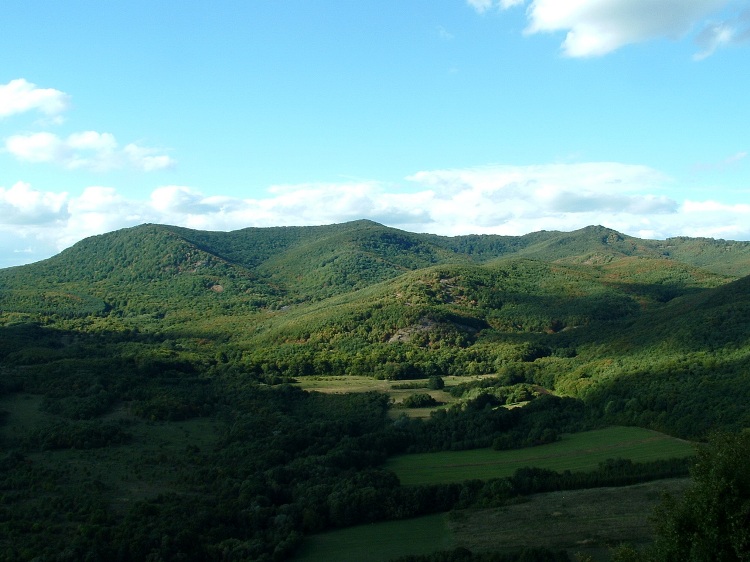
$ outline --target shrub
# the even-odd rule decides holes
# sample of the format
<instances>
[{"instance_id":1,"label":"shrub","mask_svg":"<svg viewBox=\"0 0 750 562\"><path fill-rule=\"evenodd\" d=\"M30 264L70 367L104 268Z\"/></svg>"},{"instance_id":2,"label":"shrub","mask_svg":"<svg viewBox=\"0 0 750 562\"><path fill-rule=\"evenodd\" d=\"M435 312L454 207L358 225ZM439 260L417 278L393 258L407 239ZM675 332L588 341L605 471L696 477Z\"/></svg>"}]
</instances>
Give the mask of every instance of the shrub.
<instances>
[{"instance_id":1,"label":"shrub","mask_svg":"<svg viewBox=\"0 0 750 562\"><path fill-rule=\"evenodd\" d=\"M411 395L404 399L403 403L404 407L411 408L421 408L430 407L438 405L438 403L433 397L428 394L424 393L420 393Z\"/></svg>"}]
</instances>

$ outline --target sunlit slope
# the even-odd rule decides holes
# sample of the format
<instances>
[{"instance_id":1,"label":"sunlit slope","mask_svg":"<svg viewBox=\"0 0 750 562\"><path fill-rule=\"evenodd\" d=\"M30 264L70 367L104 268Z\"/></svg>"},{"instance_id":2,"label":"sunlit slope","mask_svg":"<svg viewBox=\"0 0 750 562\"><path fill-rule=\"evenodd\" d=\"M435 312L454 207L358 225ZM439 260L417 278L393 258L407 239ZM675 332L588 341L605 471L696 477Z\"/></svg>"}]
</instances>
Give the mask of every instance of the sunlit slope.
<instances>
[{"instance_id":1,"label":"sunlit slope","mask_svg":"<svg viewBox=\"0 0 750 562\"><path fill-rule=\"evenodd\" d=\"M564 264L517 258L506 258L479 265L439 265L405 273L397 278L370 287L371 292L342 295L339 301L343 303L352 302L364 307L376 302L375 295L386 302L402 308L415 309L422 307L442 308L460 314L498 320L493 325L497 328L512 331L522 330L555 331L588 323L594 319L608 320L622 317L666 302L677 296L690 294L721 286L729 282L726 277L684 264L663 260L627 258L603 267L589 267L578 264ZM543 318L529 325L528 318L532 316Z\"/></svg>"},{"instance_id":2,"label":"sunlit slope","mask_svg":"<svg viewBox=\"0 0 750 562\"><path fill-rule=\"evenodd\" d=\"M599 334L606 333L613 337L648 312L658 313L675 296L710 291L712 287L726 282L725 278L685 265L674 265L661 259L655 263L666 265L660 270L636 260L616 271L579 265L567 265L511 258L480 265L441 265L410 272L362 289L312 303L301 303L267 316L253 332L236 337L247 342L278 347L303 345L309 350L333 346L351 352L375 344L408 345L425 350L498 346L510 340L520 345L543 340L546 347L575 347L578 341L595 341Z\"/></svg>"},{"instance_id":3,"label":"sunlit slope","mask_svg":"<svg viewBox=\"0 0 750 562\"><path fill-rule=\"evenodd\" d=\"M602 226L590 226L571 232L543 232L526 235L535 241L518 249L518 255L546 261L560 261L568 263L607 264L629 257L635 257L664 260L686 264L719 274L734 277L750 275L750 242L742 242L701 238L678 237L665 240L651 240L632 237Z\"/></svg>"}]
</instances>

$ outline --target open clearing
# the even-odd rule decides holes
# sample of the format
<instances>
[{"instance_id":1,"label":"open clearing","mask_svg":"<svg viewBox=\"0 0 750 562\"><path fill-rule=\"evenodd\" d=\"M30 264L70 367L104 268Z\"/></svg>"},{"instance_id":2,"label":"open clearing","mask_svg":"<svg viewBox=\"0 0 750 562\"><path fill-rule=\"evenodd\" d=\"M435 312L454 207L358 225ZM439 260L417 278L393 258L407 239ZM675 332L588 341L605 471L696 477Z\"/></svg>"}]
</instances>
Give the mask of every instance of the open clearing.
<instances>
[{"instance_id":1,"label":"open clearing","mask_svg":"<svg viewBox=\"0 0 750 562\"><path fill-rule=\"evenodd\" d=\"M307 376L298 378L297 386L305 390L326 393L351 393L375 391L387 394L397 406L407 397L416 393L426 393L442 404L441 406L426 408L402 408L398 407L391 410L391 416L396 417L404 414L410 417L429 417L432 411L456 402L456 399L447 392L450 387L471 381L494 376L495 375L470 376L444 376L445 390L431 390L427 389L428 379L402 380L393 381L376 379L370 376L359 376L348 375L344 376ZM406 384L413 384L416 388L406 389L397 387Z\"/></svg>"},{"instance_id":2,"label":"open clearing","mask_svg":"<svg viewBox=\"0 0 750 562\"><path fill-rule=\"evenodd\" d=\"M547 445L508 451L497 451L490 448L456 451L399 455L388 460L384 467L396 473L403 485L411 485L459 482L470 479L486 479L510 476L519 468L532 467L561 471L588 471L597 469L599 464L607 459L620 458L641 462L691 456L696 451L691 443L650 430L633 427L612 427L604 429L564 435L561 440Z\"/></svg>"},{"instance_id":3,"label":"open clearing","mask_svg":"<svg viewBox=\"0 0 750 562\"><path fill-rule=\"evenodd\" d=\"M511 551L529 547L545 547L557 550L567 550L573 560L576 553L588 554L595 560L607 560L610 548L626 542L639 548L653 540L649 517L665 492L679 498L689 483L689 479L671 479L617 488L602 488L548 493L531 496L528 501L499 508L458 511L401 521L394 521L354 527L306 537L294 562L384 562L398 556L452 549L460 546L476 552L489 551Z\"/></svg>"}]
</instances>

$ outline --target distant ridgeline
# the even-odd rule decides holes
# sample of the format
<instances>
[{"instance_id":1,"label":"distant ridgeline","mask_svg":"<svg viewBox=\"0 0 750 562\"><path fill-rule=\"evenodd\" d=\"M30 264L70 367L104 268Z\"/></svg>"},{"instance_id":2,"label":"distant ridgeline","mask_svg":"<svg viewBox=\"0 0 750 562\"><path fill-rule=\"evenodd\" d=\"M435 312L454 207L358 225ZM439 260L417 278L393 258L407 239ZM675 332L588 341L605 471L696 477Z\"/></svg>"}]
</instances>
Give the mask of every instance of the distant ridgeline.
<instances>
[{"instance_id":1,"label":"distant ridgeline","mask_svg":"<svg viewBox=\"0 0 750 562\"><path fill-rule=\"evenodd\" d=\"M30 265L0 270L3 293L0 310L8 312L54 312L57 304L60 312L88 314L102 312L102 298L116 314L137 306L146 309L156 306L153 297L165 297L169 305L178 306L184 300L197 298L214 299L221 292L222 307L275 307L318 300L364 288L414 272L447 265L443 275L461 274L457 266L482 265L485 276L510 267L513 259L521 269L525 259L539 262L531 276L541 274L541 264L556 264L556 271L574 277L588 276L615 289L627 283L630 294L642 289L650 296L667 300L692 288L708 288L750 274L750 243L682 237L658 241L633 238L603 227L589 227L570 233L543 231L521 236L477 235L449 237L404 232L364 220L343 224L314 227L251 228L230 232L211 232L149 224L88 238L50 259Z\"/></svg>"}]
</instances>

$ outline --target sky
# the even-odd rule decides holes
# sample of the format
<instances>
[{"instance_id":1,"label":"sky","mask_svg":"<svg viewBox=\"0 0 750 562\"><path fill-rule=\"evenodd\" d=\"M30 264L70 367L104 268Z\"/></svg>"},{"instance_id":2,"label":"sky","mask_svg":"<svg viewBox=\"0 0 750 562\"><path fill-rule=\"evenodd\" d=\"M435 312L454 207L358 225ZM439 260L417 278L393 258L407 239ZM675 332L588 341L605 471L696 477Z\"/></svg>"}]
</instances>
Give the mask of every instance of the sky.
<instances>
[{"instance_id":1,"label":"sky","mask_svg":"<svg viewBox=\"0 0 750 562\"><path fill-rule=\"evenodd\" d=\"M365 218L414 233L520 235L541 230L570 231L597 223L640 238L693 236L750 241L750 0L273 0L127 0L3 0L0 21L0 268L46 259L86 237L144 223L170 224L205 230L233 230L248 227L330 224Z\"/></svg>"}]
</instances>

